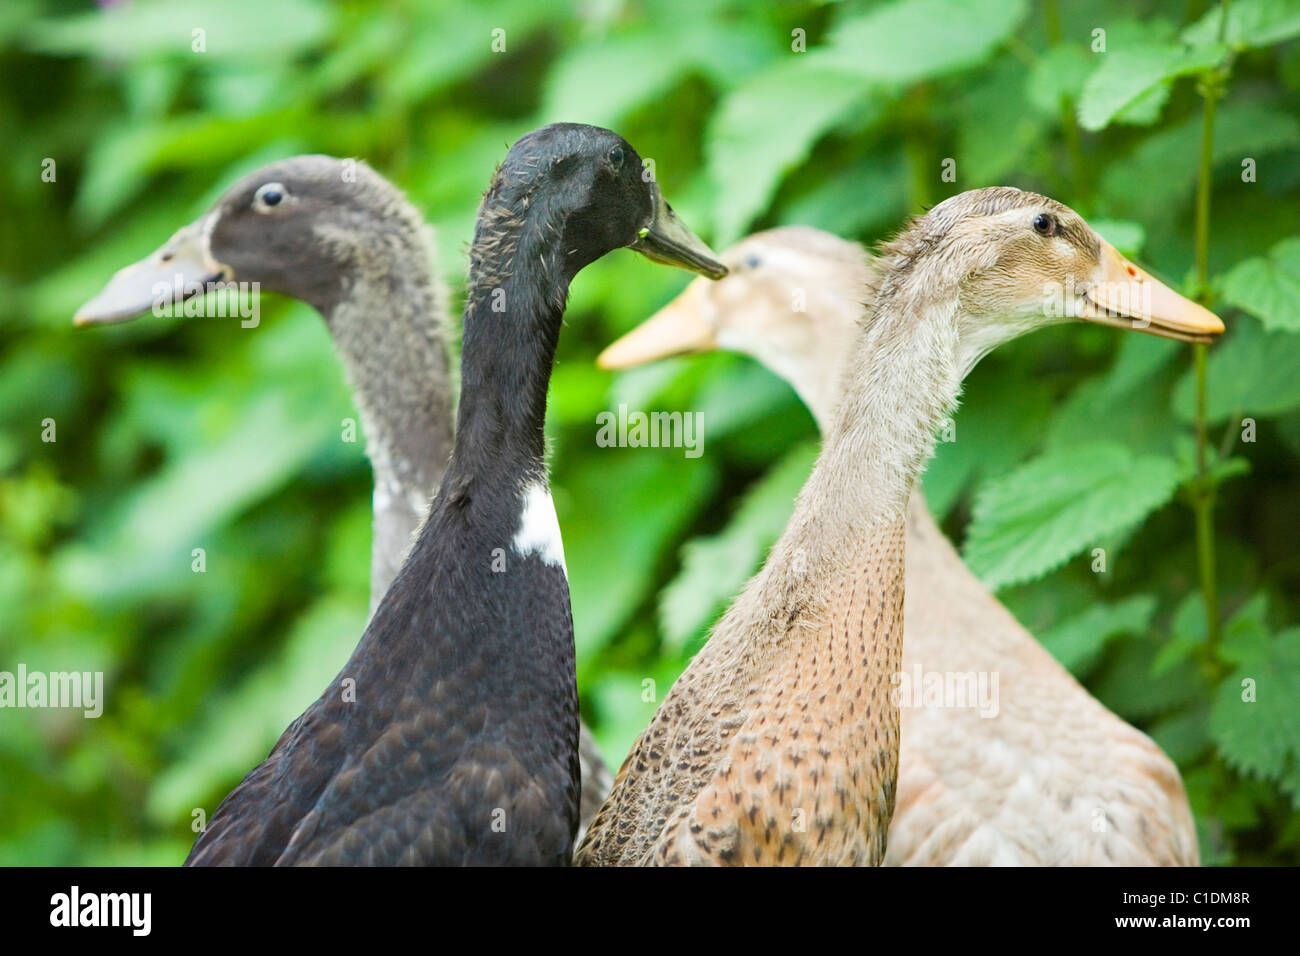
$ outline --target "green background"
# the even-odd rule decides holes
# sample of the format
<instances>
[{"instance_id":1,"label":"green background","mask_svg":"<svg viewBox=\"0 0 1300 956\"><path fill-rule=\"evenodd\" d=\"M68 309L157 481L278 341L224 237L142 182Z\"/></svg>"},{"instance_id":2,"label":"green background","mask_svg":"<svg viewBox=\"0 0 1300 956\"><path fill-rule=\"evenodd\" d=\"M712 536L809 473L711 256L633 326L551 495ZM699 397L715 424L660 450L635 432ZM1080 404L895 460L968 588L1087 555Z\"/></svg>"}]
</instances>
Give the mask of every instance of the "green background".
<instances>
[{"instance_id":1,"label":"green background","mask_svg":"<svg viewBox=\"0 0 1300 956\"><path fill-rule=\"evenodd\" d=\"M719 250L759 226L803 222L870 242L898 229L905 216L961 189L1004 183L1040 190L1073 206L1124 250L1221 313L1230 331L1208 354L1206 479L1197 479L1192 348L1078 324L1040 332L990 355L969 379L953 442L941 445L924 481L934 511L998 595L1105 704L1155 737L1183 771L1207 864L1296 863L1300 857L1300 586L1300 2L1236 0L1225 31L1206 2L942 0L842 3L587 0L580 3L264 0L86 3L7 0L0 17L0 601L0 670L104 670L109 701L98 721L71 711L0 710L0 863L179 863L192 840L191 810L214 807L337 671L361 632L367 601L371 480L361 444L340 441L340 421L356 416L324 326L306 306L267 295L257 330L228 319L148 319L117 327L74 331L70 316L119 267L149 252L248 169L302 151L361 157L402 186L437 228L441 271L459 300L476 202L511 140L557 119L613 126L656 162L658 180L688 223ZM783 525L817 446L814 425L789 388L749 361L720 354L611 376L592 365L597 350L670 299L689 277L618 251L576 280L550 396L554 486L570 569L583 709L615 767L653 710L641 691L651 678L660 697ZM704 412L705 453L596 447L596 415L616 406ZM1207 626L1190 501L1213 486L1220 629ZM1196 187L1202 155L1211 173L1207 283L1195 275ZM1203 139L1206 90L1219 104L1208 152ZM206 549L207 572L191 572L192 548ZM1107 549L1107 571L1091 571L1095 547ZM1255 703L1241 702L1242 679L1255 681ZM43 420L55 420L57 442L42 441Z\"/></svg>"}]
</instances>

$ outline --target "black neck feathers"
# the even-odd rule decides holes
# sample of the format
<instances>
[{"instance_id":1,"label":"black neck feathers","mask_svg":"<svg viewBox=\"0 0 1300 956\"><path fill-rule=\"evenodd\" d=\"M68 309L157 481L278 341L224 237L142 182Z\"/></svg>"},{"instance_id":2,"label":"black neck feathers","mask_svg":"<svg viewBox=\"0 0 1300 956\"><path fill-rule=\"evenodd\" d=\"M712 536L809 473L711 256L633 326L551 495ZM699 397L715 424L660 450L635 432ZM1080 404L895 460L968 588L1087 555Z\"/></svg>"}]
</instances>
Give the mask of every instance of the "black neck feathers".
<instances>
[{"instance_id":1,"label":"black neck feathers","mask_svg":"<svg viewBox=\"0 0 1300 956\"><path fill-rule=\"evenodd\" d=\"M514 479L543 472L544 432L547 392L573 269L561 256L563 221L521 183L507 183L500 171L483 203L471 251L470 282L464 321L462 356L462 386L456 446L450 478L460 487L466 482L479 483L487 474Z\"/></svg>"}]
</instances>

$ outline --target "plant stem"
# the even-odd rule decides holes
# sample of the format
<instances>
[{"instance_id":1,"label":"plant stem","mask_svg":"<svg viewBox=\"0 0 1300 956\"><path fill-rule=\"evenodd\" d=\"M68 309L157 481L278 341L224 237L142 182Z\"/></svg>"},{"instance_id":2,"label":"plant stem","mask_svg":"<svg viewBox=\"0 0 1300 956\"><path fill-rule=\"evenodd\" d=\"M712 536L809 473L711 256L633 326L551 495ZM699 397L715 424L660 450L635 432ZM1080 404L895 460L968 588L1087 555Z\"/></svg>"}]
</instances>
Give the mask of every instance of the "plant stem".
<instances>
[{"instance_id":1,"label":"plant stem","mask_svg":"<svg viewBox=\"0 0 1300 956\"><path fill-rule=\"evenodd\" d=\"M1214 510L1216 487L1209 474L1207 447L1207 346L1197 343L1194 347L1195 392L1196 478L1192 489L1191 502L1194 511L1199 575L1207 616L1206 667L1213 677L1219 669L1218 649L1221 633L1217 587L1214 539ZM1210 209L1213 157L1214 125L1217 103L1224 91L1224 77L1217 66L1202 77L1201 90L1204 100L1204 114L1195 213L1195 261L1197 298L1207 305L1211 295L1208 273ZM1224 0L1221 7L1220 40L1225 36L1228 17L1228 1Z\"/></svg>"}]
</instances>

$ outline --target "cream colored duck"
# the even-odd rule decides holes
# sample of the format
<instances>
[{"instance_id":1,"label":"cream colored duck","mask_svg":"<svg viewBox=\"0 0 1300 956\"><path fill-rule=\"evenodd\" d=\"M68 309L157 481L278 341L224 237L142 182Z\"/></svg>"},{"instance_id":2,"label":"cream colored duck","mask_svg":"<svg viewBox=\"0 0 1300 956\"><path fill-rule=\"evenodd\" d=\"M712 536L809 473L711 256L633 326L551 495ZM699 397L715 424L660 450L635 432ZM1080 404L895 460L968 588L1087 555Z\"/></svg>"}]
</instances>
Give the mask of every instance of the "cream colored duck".
<instances>
[{"instance_id":1,"label":"cream colored duck","mask_svg":"<svg viewBox=\"0 0 1300 956\"><path fill-rule=\"evenodd\" d=\"M997 713L989 717L976 707L902 707L898 791L885 865L1197 865L1198 849L1190 809L1177 768L1151 739L1110 712L1049 655L969 570L934 521L918 488L911 494L907 516L902 673L999 674ZM622 368L674 354L724 348L748 354L787 380L809 408L821 429L829 429L840 382L838 367L852 347L874 263L859 245L809 227L783 227L747 237L722 256L732 273L720 281L697 280L659 313L608 348L599 359L604 368Z\"/></svg>"},{"instance_id":2,"label":"cream colored duck","mask_svg":"<svg viewBox=\"0 0 1300 956\"><path fill-rule=\"evenodd\" d=\"M883 249L876 275L859 297L870 301L867 318L836 334L829 313L869 275L860 250L803 234L805 249L780 249L777 266L801 274L810 319L800 326L768 316L752 320L749 335L721 321L745 300L743 280L706 301L698 288L656 325L677 330L679 349L709 344L686 334L694 312L707 318L719 345L759 352L793 380L825 426L826 444L781 540L671 691L636 744L576 856L584 864L773 864L1195 862L1195 842L1179 777L1156 747L1088 696L969 574L922 507L907 512L909 492L967 372L995 345L1066 317L1044 308L1046 290L1058 290L1061 313L1183 340L1205 341L1223 330L1220 320L1131 265L1068 208L1036 194L994 187L968 192L940 204ZM920 746L905 748L896 830L890 828L899 758L900 710L892 692L902 659L904 536L916 549L906 571L915 597L943 596L909 603L908 664L942 672L996 670L1003 693L999 718L983 721L971 710L908 710L905 733ZM765 252L748 249L737 264L775 297L789 291L764 272ZM645 333L610 351L611 364L650 358ZM835 367L835 353L845 355L843 377L829 390L814 374ZM1088 779L1091 767L1105 770L1104 780Z\"/></svg>"}]
</instances>

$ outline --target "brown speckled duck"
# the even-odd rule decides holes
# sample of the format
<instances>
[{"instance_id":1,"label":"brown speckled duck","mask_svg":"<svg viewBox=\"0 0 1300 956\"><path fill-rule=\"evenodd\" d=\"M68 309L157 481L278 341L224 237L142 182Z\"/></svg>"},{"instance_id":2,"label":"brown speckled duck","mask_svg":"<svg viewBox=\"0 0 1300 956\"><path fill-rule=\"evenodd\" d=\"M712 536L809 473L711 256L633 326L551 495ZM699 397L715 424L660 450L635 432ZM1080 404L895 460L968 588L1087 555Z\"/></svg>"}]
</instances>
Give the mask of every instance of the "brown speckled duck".
<instances>
[{"instance_id":1,"label":"brown speckled duck","mask_svg":"<svg viewBox=\"0 0 1300 956\"><path fill-rule=\"evenodd\" d=\"M1074 317L1188 341L1209 341L1224 329L1219 319L1128 263L1072 210L1043 196L997 186L963 193L934 207L881 250L867 315L856 330L820 457L780 541L674 686L635 745L574 857L579 864L720 865L881 864L886 858L887 834L895 806L901 720L893 680L901 667L906 511L912 486L933 445L936 428L957 402L962 379L987 351L1030 330ZM1054 290L1056 309L1044 307Z\"/></svg>"},{"instance_id":2,"label":"brown speckled duck","mask_svg":"<svg viewBox=\"0 0 1300 956\"><path fill-rule=\"evenodd\" d=\"M991 716L974 707L903 707L896 805L884 865L1197 865L1198 850L1191 810L1176 766L1150 738L1109 711L1070 675L972 574L933 519L918 487L913 490L907 510L902 673L999 674L997 709ZM620 368L675 354L721 348L748 354L791 383L823 431L830 427L841 382L837 369L852 348L875 263L860 246L816 229L794 225L748 236L721 256L731 273L717 282L697 280L663 310L612 345L599 358L603 367Z\"/></svg>"}]
</instances>

